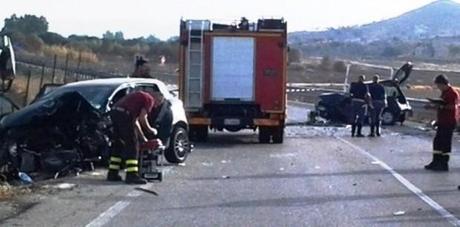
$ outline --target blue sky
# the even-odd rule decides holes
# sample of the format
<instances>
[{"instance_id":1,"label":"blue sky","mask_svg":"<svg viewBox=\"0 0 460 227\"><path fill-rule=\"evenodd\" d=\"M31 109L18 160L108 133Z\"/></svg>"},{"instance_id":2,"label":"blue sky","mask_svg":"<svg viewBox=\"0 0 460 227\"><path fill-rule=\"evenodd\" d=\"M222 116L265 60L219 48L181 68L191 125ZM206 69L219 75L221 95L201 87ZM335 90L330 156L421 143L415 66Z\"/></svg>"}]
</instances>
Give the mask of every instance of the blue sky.
<instances>
[{"instance_id":1,"label":"blue sky","mask_svg":"<svg viewBox=\"0 0 460 227\"><path fill-rule=\"evenodd\" d=\"M76 34L100 36L107 30L118 31L123 31L126 38L131 38L153 34L162 39L177 35L180 17L195 19L203 18L230 22L243 16L254 20L261 17L283 17L288 21L289 31L318 30L333 27L363 24L397 16L403 13L434 1L432 0L283 0L266 0L260 1L252 0L201 0L197 1L191 0L104 0L10 0L6 5L5 0L1 6L0 15L2 19L8 17L14 13L18 15L29 14L42 15L46 17L50 24L50 30L65 35ZM3 27L3 21L1 21L0 26Z\"/></svg>"}]
</instances>

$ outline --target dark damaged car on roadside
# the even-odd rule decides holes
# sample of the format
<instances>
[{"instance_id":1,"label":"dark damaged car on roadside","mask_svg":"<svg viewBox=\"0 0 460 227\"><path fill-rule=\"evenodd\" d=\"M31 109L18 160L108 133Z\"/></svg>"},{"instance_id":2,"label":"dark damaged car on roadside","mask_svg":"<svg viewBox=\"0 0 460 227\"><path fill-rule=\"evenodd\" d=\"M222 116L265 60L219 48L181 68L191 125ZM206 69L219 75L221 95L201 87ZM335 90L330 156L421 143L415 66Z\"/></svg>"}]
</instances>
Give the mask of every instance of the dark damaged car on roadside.
<instances>
[{"instance_id":1,"label":"dark damaged car on roadside","mask_svg":"<svg viewBox=\"0 0 460 227\"><path fill-rule=\"evenodd\" d=\"M129 93L136 91L161 92L165 99L170 104L173 115L170 137L164 154L167 161L171 163L184 163L191 149L191 145L188 139L188 126L182 102L168 88L163 82L153 79L113 78L78 82L60 86L56 85L45 86L33 102L24 108L1 118L0 123L0 177L15 178L19 172L32 173L48 173L55 176L63 175L86 168L94 168L93 163L103 163L107 157L110 149L111 123L108 114L113 104Z\"/></svg>"},{"instance_id":2,"label":"dark damaged car on roadside","mask_svg":"<svg viewBox=\"0 0 460 227\"><path fill-rule=\"evenodd\" d=\"M394 74L391 79L378 82L384 86L386 93L388 106L383 110L382 117L382 124L387 125L393 125L399 122L401 124L406 120L406 116L412 112L412 107L401 89L402 84L408 79L412 71L413 66L410 62L405 64L398 70ZM332 93L325 93L319 96L320 100L316 106L316 114L330 122L345 124L350 124L352 118L351 114L353 114L351 102L352 99L349 93L339 92ZM371 82L365 82L368 84Z\"/></svg>"}]
</instances>

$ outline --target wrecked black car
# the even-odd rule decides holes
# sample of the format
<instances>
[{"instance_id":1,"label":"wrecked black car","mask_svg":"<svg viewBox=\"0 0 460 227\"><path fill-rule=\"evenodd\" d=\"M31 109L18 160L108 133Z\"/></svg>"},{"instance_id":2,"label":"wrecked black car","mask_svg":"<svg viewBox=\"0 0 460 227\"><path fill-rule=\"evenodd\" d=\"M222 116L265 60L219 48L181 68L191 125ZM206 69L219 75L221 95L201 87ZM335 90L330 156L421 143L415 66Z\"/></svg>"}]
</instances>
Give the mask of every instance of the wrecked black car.
<instances>
[{"instance_id":1,"label":"wrecked black car","mask_svg":"<svg viewBox=\"0 0 460 227\"><path fill-rule=\"evenodd\" d=\"M382 114L382 125L393 125L398 122L402 124L406 119L407 114L411 113L412 109L400 87L409 77L412 71L413 66L410 62L405 64L393 75L392 79L380 81L380 82L384 87L386 92L388 105L384 110ZM352 99L349 93L339 92L334 93L325 93L319 96L320 100L316 106L316 113L321 117L333 123L338 123L351 124L352 115L350 116L353 112L351 102Z\"/></svg>"},{"instance_id":2,"label":"wrecked black car","mask_svg":"<svg viewBox=\"0 0 460 227\"><path fill-rule=\"evenodd\" d=\"M73 171L78 171L82 168L92 168L92 163L101 159L109 145L108 132L110 121L90 104L79 92L66 92L55 96L45 97L18 111L4 117L0 121L0 175L7 179L16 178L18 173L45 172L54 176L65 175Z\"/></svg>"}]
</instances>

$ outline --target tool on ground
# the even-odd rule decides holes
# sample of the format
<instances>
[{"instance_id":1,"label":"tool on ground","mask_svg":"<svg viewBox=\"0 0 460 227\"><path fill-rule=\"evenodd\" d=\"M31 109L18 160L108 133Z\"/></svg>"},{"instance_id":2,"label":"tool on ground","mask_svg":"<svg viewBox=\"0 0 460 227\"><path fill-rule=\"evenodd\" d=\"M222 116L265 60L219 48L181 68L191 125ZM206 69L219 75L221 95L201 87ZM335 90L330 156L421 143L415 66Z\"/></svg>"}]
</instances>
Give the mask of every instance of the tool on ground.
<instances>
[{"instance_id":1,"label":"tool on ground","mask_svg":"<svg viewBox=\"0 0 460 227\"><path fill-rule=\"evenodd\" d=\"M161 167L163 162L164 153L165 147L160 140L156 139L157 140L151 140L141 145L140 149L141 153L140 158L140 176L149 181L163 181L163 171L158 167Z\"/></svg>"}]
</instances>

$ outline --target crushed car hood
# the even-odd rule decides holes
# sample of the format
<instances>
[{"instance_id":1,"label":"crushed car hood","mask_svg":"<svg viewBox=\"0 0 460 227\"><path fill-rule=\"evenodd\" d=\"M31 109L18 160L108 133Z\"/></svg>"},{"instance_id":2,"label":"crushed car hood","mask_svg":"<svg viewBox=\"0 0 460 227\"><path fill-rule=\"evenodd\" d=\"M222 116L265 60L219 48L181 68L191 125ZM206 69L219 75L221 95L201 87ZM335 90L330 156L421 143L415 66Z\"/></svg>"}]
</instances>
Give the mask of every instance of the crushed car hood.
<instances>
[{"instance_id":1,"label":"crushed car hood","mask_svg":"<svg viewBox=\"0 0 460 227\"><path fill-rule=\"evenodd\" d=\"M81 113L99 115L99 111L93 107L91 105L84 97L77 92L70 92L62 94L62 95L52 99L46 99L40 100L22 109L3 118L0 123L0 131L7 130L7 129L33 125L38 126L46 124L50 121L64 121L70 116Z\"/></svg>"}]
</instances>

